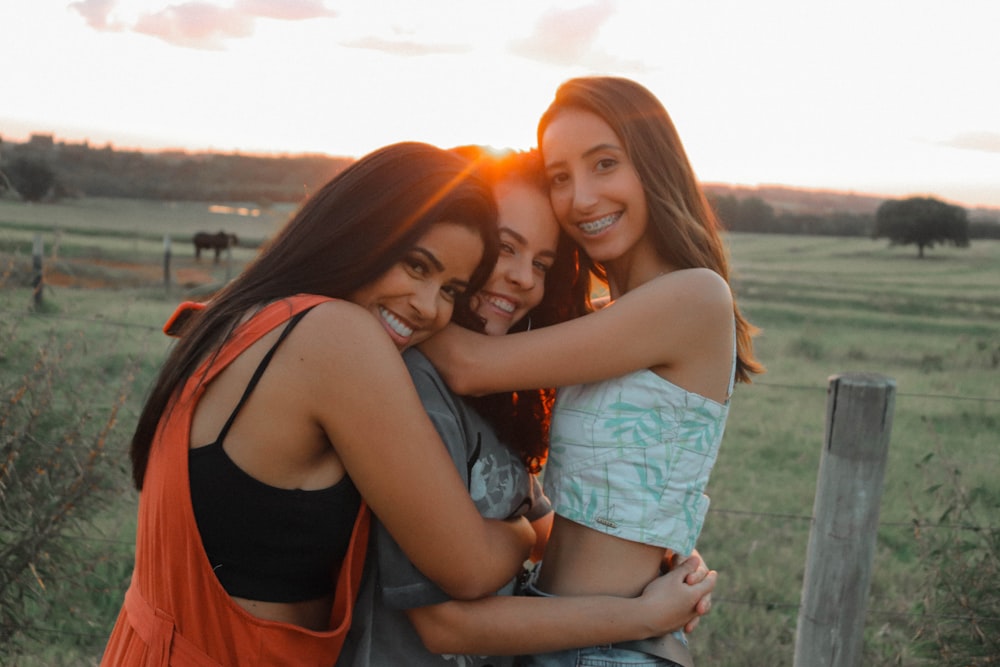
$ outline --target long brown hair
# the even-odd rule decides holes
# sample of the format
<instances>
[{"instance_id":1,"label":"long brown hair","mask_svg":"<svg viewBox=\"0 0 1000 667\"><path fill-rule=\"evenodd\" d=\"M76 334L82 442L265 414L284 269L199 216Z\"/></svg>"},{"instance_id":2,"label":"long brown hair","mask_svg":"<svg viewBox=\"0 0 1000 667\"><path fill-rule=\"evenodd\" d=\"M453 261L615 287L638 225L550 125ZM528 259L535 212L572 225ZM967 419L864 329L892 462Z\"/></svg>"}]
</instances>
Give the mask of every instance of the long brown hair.
<instances>
[{"instance_id":1,"label":"long brown hair","mask_svg":"<svg viewBox=\"0 0 1000 667\"><path fill-rule=\"evenodd\" d=\"M454 154L427 144L407 142L381 148L353 163L310 197L256 258L237 278L216 295L204 310L192 318L164 364L139 417L130 451L136 488L141 489L157 424L170 407L172 399L206 356L218 350L244 315L260 305L303 292L343 299L388 271L436 222L449 221L477 230L484 243L484 255L471 279L467 295L479 290L489 277L498 254L495 204L489 185L472 173L469 162Z\"/></svg>"},{"instance_id":2,"label":"long brown hair","mask_svg":"<svg viewBox=\"0 0 1000 667\"><path fill-rule=\"evenodd\" d=\"M647 202L650 230L655 249L661 258L678 269L701 267L712 269L729 282L729 263L721 235L721 226L697 180L674 124L661 102L646 88L632 80L618 77L582 77L569 80L560 85L552 102L539 121L537 136L540 148L545 130L560 111L570 108L593 113L605 121L615 131L640 178ZM759 331L742 316L734 297L734 312L736 323L737 351L736 380L750 383L751 375L764 372L764 367L754 358L752 338ZM583 254L587 266L601 276L604 272Z\"/></svg>"}]
</instances>

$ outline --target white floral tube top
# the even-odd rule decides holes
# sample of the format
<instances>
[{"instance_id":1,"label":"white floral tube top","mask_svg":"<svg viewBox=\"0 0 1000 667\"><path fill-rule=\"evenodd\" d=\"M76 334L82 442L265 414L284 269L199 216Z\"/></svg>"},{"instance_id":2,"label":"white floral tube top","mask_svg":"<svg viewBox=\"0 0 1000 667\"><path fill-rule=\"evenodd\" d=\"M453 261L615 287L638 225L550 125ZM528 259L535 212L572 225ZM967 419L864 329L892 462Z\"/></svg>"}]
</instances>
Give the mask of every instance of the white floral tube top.
<instances>
[{"instance_id":1,"label":"white floral tube top","mask_svg":"<svg viewBox=\"0 0 1000 667\"><path fill-rule=\"evenodd\" d=\"M559 388L553 413L550 452L544 475L545 491L559 515L603 533L638 542L665 547L684 555L690 554L701 531L710 501L704 492L722 440L730 406L684 390L646 369L609 380Z\"/></svg>"}]
</instances>

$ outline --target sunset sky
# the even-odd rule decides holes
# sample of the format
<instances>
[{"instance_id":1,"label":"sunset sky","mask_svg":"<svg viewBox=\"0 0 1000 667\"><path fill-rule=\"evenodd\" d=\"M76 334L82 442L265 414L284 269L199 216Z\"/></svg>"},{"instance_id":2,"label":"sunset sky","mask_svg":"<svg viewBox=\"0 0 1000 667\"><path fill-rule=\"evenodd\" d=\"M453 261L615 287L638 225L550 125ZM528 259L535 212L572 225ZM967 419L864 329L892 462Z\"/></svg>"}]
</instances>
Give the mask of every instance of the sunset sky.
<instances>
[{"instance_id":1,"label":"sunset sky","mask_svg":"<svg viewBox=\"0 0 1000 667\"><path fill-rule=\"evenodd\" d=\"M701 181L749 185L776 184L893 196L929 194L969 206L1000 206L1000 6L996 0L754 0L392 0L3 0L0 4L0 137L21 142L32 132L53 133L57 140L127 148L361 155L390 142L418 139L446 147L470 143L526 149L534 144L535 123L561 80L583 74L616 74L636 79L657 94L671 113Z\"/></svg>"}]
</instances>

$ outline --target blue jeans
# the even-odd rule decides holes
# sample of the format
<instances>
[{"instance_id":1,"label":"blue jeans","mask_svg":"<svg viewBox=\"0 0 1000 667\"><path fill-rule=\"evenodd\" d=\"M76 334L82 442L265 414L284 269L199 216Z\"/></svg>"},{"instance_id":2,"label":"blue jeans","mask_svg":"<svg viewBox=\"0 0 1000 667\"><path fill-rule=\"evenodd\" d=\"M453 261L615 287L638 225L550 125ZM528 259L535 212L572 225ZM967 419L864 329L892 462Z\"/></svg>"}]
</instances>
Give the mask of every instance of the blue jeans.
<instances>
[{"instance_id":1,"label":"blue jeans","mask_svg":"<svg viewBox=\"0 0 1000 667\"><path fill-rule=\"evenodd\" d=\"M613 646L596 646L588 648L576 649L519 657L516 664L520 667L615 667L624 666L665 667L675 667L676 663L667 659L632 650L617 648Z\"/></svg>"},{"instance_id":2,"label":"blue jeans","mask_svg":"<svg viewBox=\"0 0 1000 667\"><path fill-rule=\"evenodd\" d=\"M515 664L519 667L608 667L633 666L654 667L679 667L677 662L636 650L608 645L601 645L583 648L566 650L518 657ZM541 590L534 585L538 572L537 568L520 581L518 594L535 597L555 597ZM682 632L674 633L683 644L688 644Z\"/></svg>"}]
</instances>

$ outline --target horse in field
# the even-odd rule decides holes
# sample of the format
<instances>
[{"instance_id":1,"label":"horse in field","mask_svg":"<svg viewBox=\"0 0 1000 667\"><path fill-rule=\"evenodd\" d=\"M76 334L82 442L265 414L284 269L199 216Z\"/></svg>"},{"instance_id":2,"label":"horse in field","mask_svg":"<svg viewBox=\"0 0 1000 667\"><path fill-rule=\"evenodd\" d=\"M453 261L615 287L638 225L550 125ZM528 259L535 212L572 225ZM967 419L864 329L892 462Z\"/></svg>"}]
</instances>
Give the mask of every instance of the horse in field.
<instances>
[{"instance_id":1,"label":"horse in field","mask_svg":"<svg viewBox=\"0 0 1000 667\"><path fill-rule=\"evenodd\" d=\"M238 246L238 240L237 236L220 230L218 233L199 232L194 235L192 240L195 247L195 259L200 261L200 255L202 250L214 250L214 263L218 263L222 251L232 247Z\"/></svg>"}]
</instances>

